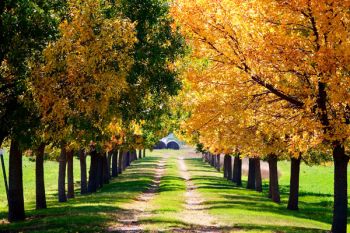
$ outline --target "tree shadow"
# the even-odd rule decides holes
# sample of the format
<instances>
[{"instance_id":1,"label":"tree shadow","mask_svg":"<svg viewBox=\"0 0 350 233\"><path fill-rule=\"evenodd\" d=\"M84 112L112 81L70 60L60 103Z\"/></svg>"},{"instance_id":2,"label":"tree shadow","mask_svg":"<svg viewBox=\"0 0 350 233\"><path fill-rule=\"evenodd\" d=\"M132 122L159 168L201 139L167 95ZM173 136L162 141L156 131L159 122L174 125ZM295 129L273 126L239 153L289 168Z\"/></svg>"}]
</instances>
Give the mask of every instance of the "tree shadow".
<instances>
[{"instance_id":1,"label":"tree shadow","mask_svg":"<svg viewBox=\"0 0 350 233\"><path fill-rule=\"evenodd\" d=\"M42 232L100 232L105 228L107 223L113 220L114 213L120 209L119 204L127 202L137 197L138 194L148 189L152 182L159 157L147 157L140 160L134 161L132 165L122 174L115 178L111 179L110 183L105 185L95 193L84 195L78 195L64 203L57 203L57 193L47 194L47 200L48 208L43 210L38 210L30 209L26 210L27 220L13 223L0 224L0 232L25 232L29 231ZM0 218L6 218L8 213L0 211ZM35 206L35 202L29 204Z\"/></svg>"},{"instance_id":2,"label":"tree shadow","mask_svg":"<svg viewBox=\"0 0 350 233\"><path fill-rule=\"evenodd\" d=\"M268 213L281 215L316 221L321 223L330 224L332 223L333 201L330 201L333 195L308 192L300 192L299 211L293 211L286 209L287 205L289 192L289 185L280 185L281 203L279 204L273 203L268 197L268 184L265 180L263 184L263 192L261 193L245 189L246 182L242 182L242 187L238 187L232 182L220 177L208 175L204 176L201 175L192 177L192 181L197 181L197 187L199 191L203 190L205 192L214 192L219 189L220 190L220 200L215 200L215 199L204 202L204 204L208 210L215 210L215 214L217 212L233 209L261 212L261 214ZM191 158L186 160L193 167L203 167L200 169L191 169L197 172L206 172L205 166L208 170L213 168L203 163L201 159ZM298 229L293 227L288 230L288 228L283 227L280 232L328 232L320 230L306 228L304 229ZM267 228L278 232L278 226L272 226L270 229L268 225L263 227L254 225L242 225L244 229L249 228L257 230L264 230ZM235 193L231 191L235 189ZM348 212L350 215L350 210Z\"/></svg>"}]
</instances>

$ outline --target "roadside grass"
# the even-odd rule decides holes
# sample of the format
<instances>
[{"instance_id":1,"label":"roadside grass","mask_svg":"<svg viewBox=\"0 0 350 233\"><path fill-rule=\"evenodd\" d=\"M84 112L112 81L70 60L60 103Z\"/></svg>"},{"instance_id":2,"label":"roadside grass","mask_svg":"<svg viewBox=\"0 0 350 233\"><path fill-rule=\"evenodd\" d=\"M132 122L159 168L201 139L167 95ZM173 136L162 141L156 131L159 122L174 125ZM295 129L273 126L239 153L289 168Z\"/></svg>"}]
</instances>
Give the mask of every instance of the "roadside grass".
<instances>
[{"instance_id":1,"label":"roadside grass","mask_svg":"<svg viewBox=\"0 0 350 233\"><path fill-rule=\"evenodd\" d=\"M180 228L186 226L186 223L181 220L181 213L184 209L186 188L185 181L180 175L177 159L178 156L182 155L183 151L168 151L164 150L164 154L168 154L170 156L167 160L165 167L165 172L162 177L160 183L160 187L158 192L155 196L148 204L148 210L146 210L151 212L151 216L140 219L140 223L142 224L145 231L155 232L160 231L165 231L167 232L174 228Z\"/></svg>"},{"instance_id":2,"label":"roadside grass","mask_svg":"<svg viewBox=\"0 0 350 233\"><path fill-rule=\"evenodd\" d=\"M222 173L202 162L200 158L185 157L190 151L182 150L178 151L158 150L151 152L147 151L147 157L136 161L120 176L112 180L110 184L106 185L96 193L82 196L79 194L78 183L76 183L76 198L72 199L65 203L57 203L57 186L58 162L45 161L45 181L47 194L48 210L35 210L35 163L23 157L25 202L27 221L8 224L5 220L7 216L7 206L6 197L2 174L0 174L0 232L104 232L110 223L117 220L116 215L125 203L130 203L152 183L157 163L166 153L170 156L165 166L166 170L161 180L159 192L149 201L147 209L151 214L138 220L145 231L161 231L170 232L174 230L193 229L201 226L194 226L188 223L183 215L185 200L186 185L179 170L177 158L183 155L192 181L205 201L203 205L205 210L216 219L220 229L224 232L236 231L254 233L262 232L266 233L275 232L287 233L302 232L327 233L332 221L333 194L333 167L316 166L310 167L303 164L301 166L299 211L290 211L286 209L288 199L289 185L290 163L285 161L279 162L279 169L282 175L280 178L281 204L274 203L267 198L268 184L266 179L263 183L264 192L260 193L245 189L247 177L243 177L243 187L237 187L231 182L224 179ZM74 164L75 182L80 181L79 161L75 159ZM189 216L195 218L198 216Z\"/></svg>"},{"instance_id":3,"label":"roadside grass","mask_svg":"<svg viewBox=\"0 0 350 233\"><path fill-rule=\"evenodd\" d=\"M132 165L120 176L111 180L110 184L106 185L96 193L81 196L78 189L76 189L77 194L75 199L70 199L65 203L58 203L57 198L57 185L58 163L49 161L45 162L45 181L47 193L47 200L48 208L44 210L35 210L35 163L29 161L28 158L23 158L25 203L27 220L9 224L3 220L0 224L0 232L16 232L20 231L41 232L100 232L104 230L108 222L113 221L114 212L119 210L122 203L131 202L137 195L146 190L151 183L154 176L155 169L157 162L161 157L163 153L162 151L155 151L151 153L147 150L146 157L141 160L134 161ZM0 192L1 198L0 219L5 219L7 215L7 207L5 189L1 184ZM75 176L75 181L80 181L79 161L75 160L74 170Z\"/></svg>"},{"instance_id":4,"label":"roadside grass","mask_svg":"<svg viewBox=\"0 0 350 233\"><path fill-rule=\"evenodd\" d=\"M274 203L267 198L268 190L268 182L264 180L263 185L264 191L260 193L250 190L245 189L247 177L243 177L243 187L237 187L230 181L225 180L222 173L218 172L207 164L203 163L200 158L186 158L186 162L193 181L198 187L198 190L206 201L205 204L207 211L218 220L218 224L227 227L233 227L244 232L284 232L289 233L300 232L329 232L332 220L333 194L333 167L316 166L310 167L302 164L301 169L300 184L299 211L291 211L286 209L289 191L290 165L287 161L279 162L279 169L282 174L280 180L281 204Z\"/></svg>"}]
</instances>

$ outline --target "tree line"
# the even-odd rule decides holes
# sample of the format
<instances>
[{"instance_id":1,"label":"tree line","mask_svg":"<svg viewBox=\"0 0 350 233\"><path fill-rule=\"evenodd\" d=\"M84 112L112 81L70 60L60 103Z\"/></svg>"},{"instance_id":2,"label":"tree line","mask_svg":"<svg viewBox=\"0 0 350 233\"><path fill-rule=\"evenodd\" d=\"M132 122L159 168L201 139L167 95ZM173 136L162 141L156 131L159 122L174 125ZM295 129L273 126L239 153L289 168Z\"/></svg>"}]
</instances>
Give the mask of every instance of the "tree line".
<instances>
[{"instance_id":1,"label":"tree line","mask_svg":"<svg viewBox=\"0 0 350 233\"><path fill-rule=\"evenodd\" d=\"M191 47L191 53L186 65L187 70L183 77L185 83L184 90L179 96L179 101L189 114L185 114L182 133L194 143L201 143L205 151L214 155L221 154L247 156L251 159L250 168L254 167L252 159L264 159L269 162L271 195L274 201L279 201L276 176L277 160L284 159L291 160L290 209L297 209L298 185L300 160L313 161L329 158L334 163L334 204L332 232L345 233L347 224L348 201L347 170L349 159L349 109L350 103L349 80L349 22L350 16L349 11L350 1L322 0L269 1L265 0L251 1L230 0L214 1L190 0L177 0L172 7L172 13L183 34ZM249 187L253 187L253 178L248 180ZM256 185L260 187L260 179Z\"/></svg>"},{"instance_id":2,"label":"tree line","mask_svg":"<svg viewBox=\"0 0 350 233\"><path fill-rule=\"evenodd\" d=\"M36 157L36 209L46 208L44 173L44 153L48 146L59 149L58 201L63 202L74 196L73 157L78 156L80 160L82 194L94 192L109 180L122 172L132 161L145 154L145 149L150 148L165 134L171 129L174 121L170 113L171 99L181 89L181 82L178 78L179 71L173 64L185 54L185 42L178 29L173 27L173 19L169 13L169 5L159 0L86 1L74 0L63 1L21 0L4 0L0 4L0 147L4 142L10 143L9 158L9 175L8 220L12 222L25 219L23 188L22 159L23 151L32 150ZM86 159L87 155L91 156L89 175L86 174ZM68 182L67 193L65 185L66 177Z\"/></svg>"}]
</instances>

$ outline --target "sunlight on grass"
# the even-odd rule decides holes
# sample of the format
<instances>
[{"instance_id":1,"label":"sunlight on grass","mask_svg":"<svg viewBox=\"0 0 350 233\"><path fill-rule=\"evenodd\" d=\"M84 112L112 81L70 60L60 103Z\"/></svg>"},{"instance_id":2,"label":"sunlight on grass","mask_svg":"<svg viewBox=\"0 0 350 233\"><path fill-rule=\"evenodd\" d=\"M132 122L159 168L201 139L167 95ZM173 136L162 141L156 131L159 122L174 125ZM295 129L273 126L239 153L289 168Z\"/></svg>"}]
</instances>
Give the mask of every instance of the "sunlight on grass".
<instances>
[{"instance_id":1,"label":"sunlight on grass","mask_svg":"<svg viewBox=\"0 0 350 233\"><path fill-rule=\"evenodd\" d=\"M208 165L203 163L200 159L186 159L187 163L195 184L199 186L199 191L207 201L205 203L209 213L216 217L220 224L233 226L244 229L248 232L275 232L280 229L283 232L327 232L330 228L332 217L332 186L333 184L332 167L324 167L320 166L308 167L303 164L301 169L300 198L300 211L290 211L286 209L288 199L289 183L289 162L280 162L279 168L282 173L280 183L282 203L278 204L271 202L267 197L268 185L267 181L264 181L264 192L260 193L245 189L246 181L246 177L243 177L243 188L237 187L231 182L224 179L222 173L216 172L213 168ZM322 187L314 184L321 180Z\"/></svg>"},{"instance_id":2,"label":"sunlight on grass","mask_svg":"<svg viewBox=\"0 0 350 233\"><path fill-rule=\"evenodd\" d=\"M96 193L82 196L78 194L76 198L68 200L66 203L58 203L56 195L57 183L58 163L54 162L45 162L45 173L47 192L48 209L44 210L35 210L35 185L31 183L34 182L34 171L35 163L31 162L26 158L24 158L24 183L27 188L25 188L27 221L0 225L0 231L18 230L31 231L35 229L36 232L98 232L105 228L107 222L113 221L113 213L117 211L122 203L130 202L134 198L140 193L146 190L150 184L154 175L154 169L158 160L160 159L161 154L157 152L151 153L147 152L147 157L136 161L120 176L112 180L110 184L106 185ZM1 218L6 218L7 212L6 206L2 207L0 213ZM79 163L75 162L75 174L79 173ZM4 188L0 188L1 195L5 194ZM75 175L75 181L80 179L78 175Z\"/></svg>"}]
</instances>

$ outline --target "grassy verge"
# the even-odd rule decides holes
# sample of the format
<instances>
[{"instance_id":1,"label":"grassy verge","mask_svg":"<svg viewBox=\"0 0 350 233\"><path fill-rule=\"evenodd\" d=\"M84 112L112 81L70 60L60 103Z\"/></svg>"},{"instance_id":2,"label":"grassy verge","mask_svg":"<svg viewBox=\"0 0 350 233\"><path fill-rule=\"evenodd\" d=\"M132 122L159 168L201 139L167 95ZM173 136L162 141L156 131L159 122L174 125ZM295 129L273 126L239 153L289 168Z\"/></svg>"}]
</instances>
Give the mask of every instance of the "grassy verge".
<instances>
[{"instance_id":1,"label":"grassy verge","mask_svg":"<svg viewBox=\"0 0 350 233\"><path fill-rule=\"evenodd\" d=\"M149 208L148 210L151 212L151 216L143 219L139 222L143 225L144 230L153 232L156 231L168 231L173 228L180 228L186 225L181 219L180 215L184 207L186 186L184 179L180 175L177 160L177 156L184 152L178 151L168 151L164 150L164 154L169 154L169 157L165 166L166 170L162 178L161 177L159 192L148 204Z\"/></svg>"},{"instance_id":2,"label":"grassy verge","mask_svg":"<svg viewBox=\"0 0 350 233\"><path fill-rule=\"evenodd\" d=\"M208 212L216 218L219 224L232 227L243 230L245 232L285 232L289 233L300 232L326 232L330 229L330 225L332 220L332 196L333 176L332 167L325 167L319 166L309 167L302 165L301 169L300 192L300 211L290 211L286 209L288 199L289 183L289 162L280 162L279 169L282 174L280 181L282 203L278 204L272 203L267 197L268 185L266 181L264 183L264 192L260 193L233 186L233 183L222 178L222 173L216 172L213 168L208 165L203 163L200 159L192 158L186 160L193 182L199 187L198 190L206 200L205 204ZM243 177L243 187L246 187L246 177Z\"/></svg>"},{"instance_id":3,"label":"grassy verge","mask_svg":"<svg viewBox=\"0 0 350 233\"><path fill-rule=\"evenodd\" d=\"M122 203L129 202L150 185L154 174L154 169L162 153L158 152L148 153L146 158L136 161L126 170L124 174L112 180L110 184L106 185L96 193L83 196L79 195L65 203L57 203L57 175L58 163L52 162L45 162L45 179L47 191L47 195L48 209L39 211L35 210L35 189L34 170L35 164L24 158L24 171L25 201L27 220L22 222L8 224L4 223L0 224L0 232L22 231L41 232L98 232L103 231L107 223L113 220L113 213L119 209ZM0 218L6 218L7 212L7 206L2 205L0 211ZM6 203L5 191L2 185L0 189L1 202ZM74 169L76 181L80 179L78 174L79 172L78 162L76 160Z\"/></svg>"}]
</instances>

